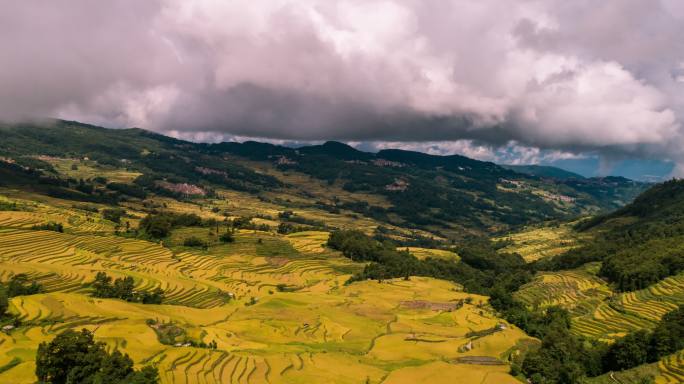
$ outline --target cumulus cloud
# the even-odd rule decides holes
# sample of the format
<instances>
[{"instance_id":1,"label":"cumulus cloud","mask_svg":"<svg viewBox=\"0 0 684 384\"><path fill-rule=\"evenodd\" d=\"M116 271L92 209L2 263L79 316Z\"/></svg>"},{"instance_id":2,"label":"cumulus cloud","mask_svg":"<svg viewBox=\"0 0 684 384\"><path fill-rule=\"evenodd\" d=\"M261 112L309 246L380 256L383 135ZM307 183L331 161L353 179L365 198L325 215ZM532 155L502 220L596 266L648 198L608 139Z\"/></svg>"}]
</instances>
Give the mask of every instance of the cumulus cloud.
<instances>
[{"instance_id":1,"label":"cumulus cloud","mask_svg":"<svg viewBox=\"0 0 684 384\"><path fill-rule=\"evenodd\" d=\"M604 1L522 0L237 0L233 1L199 0L108 1L68 0L44 3L3 1L0 23L0 118L13 120L49 116L77 119L109 126L137 126L200 140L214 140L225 137L259 137L280 140L350 140L429 148L442 141L441 147L483 159L491 148L530 148L513 152L530 161L549 154L565 156L591 150L602 154L608 161L628 156L656 157L684 163L681 152L684 111L684 8L680 0L614 0Z\"/></svg>"}]
</instances>

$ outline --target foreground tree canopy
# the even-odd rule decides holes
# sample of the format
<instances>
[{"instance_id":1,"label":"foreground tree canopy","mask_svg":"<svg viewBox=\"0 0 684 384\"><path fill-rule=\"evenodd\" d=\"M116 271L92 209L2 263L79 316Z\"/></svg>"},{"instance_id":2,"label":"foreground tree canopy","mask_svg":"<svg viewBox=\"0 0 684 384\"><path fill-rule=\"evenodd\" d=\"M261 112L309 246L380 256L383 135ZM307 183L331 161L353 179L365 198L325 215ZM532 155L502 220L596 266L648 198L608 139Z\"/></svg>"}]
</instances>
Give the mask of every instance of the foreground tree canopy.
<instances>
[{"instance_id":1,"label":"foreground tree canopy","mask_svg":"<svg viewBox=\"0 0 684 384\"><path fill-rule=\"evenodd\" d=\"M152 384L159 382L157 369L149 366L137 371L133 367L133 362L129 357L115 350L111 354L106 351L104 343L95 342L93 333L85 329L79 332L68 330L59 335L52 341L48 343L41 343L38 349L36 361L36 374L40 384Z\"/></svg>"}]
</instances>

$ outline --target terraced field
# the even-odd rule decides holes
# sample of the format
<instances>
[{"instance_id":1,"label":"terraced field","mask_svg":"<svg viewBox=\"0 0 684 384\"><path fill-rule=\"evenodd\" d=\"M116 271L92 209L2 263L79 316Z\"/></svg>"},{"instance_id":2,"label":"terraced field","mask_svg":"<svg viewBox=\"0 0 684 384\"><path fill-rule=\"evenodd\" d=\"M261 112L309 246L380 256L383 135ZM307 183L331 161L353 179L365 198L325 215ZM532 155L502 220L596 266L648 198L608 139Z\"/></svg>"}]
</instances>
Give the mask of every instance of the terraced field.
<instances>
[{"instance_id":1,"label":"terraced field","mask_svg":"<svg viewBox=\"0 0 684 384\"><path fill-rule=\"evenodd\" d=\"M180 229L166 245L120 237L94 227L74 226L64 233L32 230L21 222L24 217L45 218L38 211L35 217L22 212L1 212L8 219L0 228L0 280L8 280L13 274L26 273L45 287L45 293L11 298L10 311L21 319L22 326L0 335L0 367L9 367L0 374L0 383L34 383L34 358L38 344L71 327L92 329L98 339L129 354L137 364L156 364L163 383L356 383L453 382L453 378L467 378L468 382L517 383L508 373L507 359L519 341L528 338L522 331L499 320L486 305L487 297L468 294L452 283L428 278L412 277L408 280L367 281L344 285L350 274L363 267L322 246L328 237L326 232L303 232L286 236L252 230L237 232L235 243L211 245L207 249L183 247L179 240L192 233L209 236L207 229ZM167 294L163 305L147 305L90 297L88 284L100 270L114 277L132 276L138 289L163 288ZM160 343L154 325L171 323L183 331L183 339L173 346ZM216 349L189 346L185 341L217 343ZM467 334L498 327L498 331L479 338ZM66 209L44 203L45 209ZM460 303L470 296L472 304Z\"/></svg>"},{"instance_id":2,"label":"terraced field","mask_svg":"<svg viewBox=\"0 0 684 384\"><path fill-rule=\"evenodd\" d=\"M621 336L632 330L653 328L655 324L664 314L674 309L679 305L684 304L684 273L666 279L648 288L638 291L614 295L597 306L593 312L573 319L573 328L579 333L592 337L604 339L610 339Z\"/></svg>"},{"instance_id":3,"label":"terraced field","mask_svg":"<svg viewBox=\"0 0 684 384\"><path fill-rule=\"evenodd\" d=\"M407 247L400 250L406 249L410 253L419 259L424 259L429 257L434 258L440 258L459 261L460 257L455 253L450 251L439 249L434 249L415 247Z\"/></svg>"},{"instance_id":4,"label":"terraced field","mask_svg":"<svg viewBox=\"0 0 684 384\"><path fill-rule=\"evenodd\" d=\"M612 292L605 282L595 276L600 266L594 262L579 269L571 271L551 272L540 273L532 282L524 286L516 293L516 297L532 307L546 307L552 305L560 305L570 310L573 316L572 328L576 333L589 337L608 341L620 337L633 330L653 328L663 315L684 303L684 274L669 277L643 290L618 294Z\"/></svg>"},{"instance_id":5,"label":"terraced field","mask_svg":"<svg viewBox=\"0 0 684 384\"><path fill-rule=\"evenodd\" d=\"M579 240L582 236L572 231L572 223L564 223L566 224L544 226L540 227L532 227L519 232L500 237L495 240L510 241L511 244L501 249L500 252L515 253L520 254L528 263L543 258L555 256L577 246Z\"/></svg>"},{"instance_id":6,"label":"terraced field","mask_svg":"<svg viewBox=\"0 0 684 384\"><path fill-rule=\"evenodd\" d=\"M77 179L88 179L96 177L104 177L110 182L115 182L124 183L133 181L137 177L141 175L141 173L103 165L91 160L75 159L68 159L44 157L41 159L51 164L57 172L65 176Z\"/></svg>"},{"instance_id":7,"label":"terraced field","mask_svg":"<svg viewBox=\"0 0 684 384\"><path fill-rule=\"evenodd\" d=\"M299 232L291 234L286 237L287 239L297 251L307 253L323 253L325 250L325 244L328 240L329 232L308 231L303 232Z\"/></svg>"},{"instance_id":8,"label":"terraced field","mask_svg":"<svg viewBox=\"0 0 684 384\"><path fill-rule=\"evenodd\" d=\"M570 310L572 314L578 316L590 313L607 298L613 294L604 281L595 276L600 266L597 262L583 266L579 269L570 271L550 272L538 274L533 281L523 286L516 294L516 298L532 307L542 308L555 305L560 305Z\"/></svg>"},{"instance_id":9,"label":"terraced field","mask_svg":"<svg viewBox=\"0 0 684 384\"><path fill-rule=\"evenodd\" d=\"M48 197L46 202L35 201L19 198L10 198L0 195L0 202L15 204L20 209L17 211L0 211L0 228L13 228L30 229L31 227L49 222L59 223L64 226L65 231L74 233L103 234L113 234L116 224L102 218L99 214L87 211L70 206L62 202L58 205L46 203L51 200ZM10 191L13 193L27 195L18 191ZM98 208L94 204L93 207Z\"/></svg>"},{"instance_id":10,"label":"terraced field","mask_svg":"<svg viewBox=\"0 0 684 384\"><path fill-rule=\"evenodd\" d=\"M684 382L684 350L682 350L661 360L658 364L659 374L656 378L656 383L661 384L680 383Z\"/></svg>"},{"instance_id":11,"label":"terraced field","mask_svg":"<svg viewBox=\"0 0 684 384\"><path fill-rule=\"evenodd\" d=\"M684 350L666 357L655 363L641 365L631 369L619 372L614 372L597 377L585 380L583 384L612 384L617 383L621 384L638 383L642 383L643 378L648 377L655 378L655 384L674 384L684 382Z\"/></svg>"}]
</instances>

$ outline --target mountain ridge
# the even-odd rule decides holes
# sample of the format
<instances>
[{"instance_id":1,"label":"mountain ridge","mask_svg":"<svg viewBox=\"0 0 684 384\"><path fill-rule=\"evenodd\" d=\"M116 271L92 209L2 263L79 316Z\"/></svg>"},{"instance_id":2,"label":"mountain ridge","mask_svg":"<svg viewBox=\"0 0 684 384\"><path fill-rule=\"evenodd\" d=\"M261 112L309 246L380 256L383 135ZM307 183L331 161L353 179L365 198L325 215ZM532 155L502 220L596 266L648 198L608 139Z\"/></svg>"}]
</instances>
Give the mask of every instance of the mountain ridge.
<instances>
[{"instance_id":1,"label":"mountain ridge","mask_svg":"<svg viewBox=\"0 0 684 384\"><path fill-rule=\"evenodd\" d=\"M29 124L4 124L0 126L0 156L11 159L21 166L43 171L42 182L59 176L47 161L40 160L43 156L87 158L101 165L129 169L143 174L132 183L138 188L156 193L168 193L159 187L160 183L191 184L208 191L225 188L256 194L265 198L285 189L298 188L300 194L306 195L306 186L284 182L278 174L295 172L321 181L346 193L372 195L387 201L384 207L361 201L336 201L324 193L319 206L332 210L345 209L389 224L424 230L445 237L467 234L503 231L513 226L615 209L629 201L648 185L624 179L549 180L516 172L490 162L485 162L458 155L441 156L397 149L389 149L374 153L360 151L344 143L329 141L322 144L293 148L267 143L248 141L243 143L227 142L213 144L184 141L141 129L109 129L75 122L57 120L48 126ZM53 188L53 192L93 199L98 197L76 190L77 184L61 179ZM102 190L99 186L85 180L92 187L79 187L84 190ZM256 171L251 161L257 161L266 171Z\"/></svg>"},{"instance_id":2,"label":"mountain ridge","mask_svg":"<svg viewBox=\"0 0 684 384\"><path fill-rule=\"evenodd\" d=\"M513 170L520 173L523 173L535 176L562 179L567 179L571 178L580 179L585 179L585 177L577 173L569 171L559 167L551 166L530 164L528 165L516 165L500 164L502 167Z\"/></svg>"}]
</instances>

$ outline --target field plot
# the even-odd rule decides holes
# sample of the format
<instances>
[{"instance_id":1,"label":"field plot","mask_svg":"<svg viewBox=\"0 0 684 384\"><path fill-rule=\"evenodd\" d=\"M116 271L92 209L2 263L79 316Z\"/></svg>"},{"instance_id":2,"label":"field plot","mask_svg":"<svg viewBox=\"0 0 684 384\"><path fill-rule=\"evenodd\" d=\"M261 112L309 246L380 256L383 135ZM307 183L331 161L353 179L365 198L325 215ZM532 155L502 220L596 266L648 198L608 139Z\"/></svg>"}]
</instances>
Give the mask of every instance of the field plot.
<instances>
[{"instance_id":1,"label":"field plot","mask_svg":"<svg viewBox=\"0 0 684 384\"><path fill-rule=\"evenodd\" d=\"M528 262L557 255L577 246L579 235L572 231L572 223L553 226L536 227L523 230L523 231L498 238L497 240L503 240L512 241L512 244L505 247L500 250L501 252L518 253Z\"/></svg>"},{"instance_id":2,"label":"field plot","mask_svg":"<svg viewBox=\"0 0 684 384\"><path fill-rule=\"evenodd\" d=\"M560 305L571 311L572 314L577 316L590 313L608 297L612 295L612 292L605 282L595 275L600 267L599 263L590 263L578 269L570 271L548 272L538 274L533 281L523 286L515 295L517 299L532 307L542 308L555 305Z\"/></svg>"},{"instance_id":3,"label":"field plot","mask_svg":"<svg viewBox=\"0 0 684 384\"><path fill-rule=\"evenodd\" d=\"M400 248L397 250L402 250L406 249L409 253L413 255L417 258L422 260L429 257L439 259L445 259L457 261L461 258L455 253L450 251L439 249L435 249L415 247L407 247L405 248Z\"/></svg>"},{"instance_id":4,"label":"field plot","mask_svg":"<svg viewBox=\"0 0 684 384\"><path fill-rule=\"evenodd\" d=\"M584 335L597 338L609 339L620 336L632 330L653 328L659 319L666 313L674 309L679 305L684 304L684 273L665 279L658 283L642 290L615 295L598 305L593 312L573 319L573 329L577 332Z\"/></svg>"},{"instance_id":5,"label":"field plot","mask_svg":"<svg viewBox=\"0 0 684 384\"><path fill-rule=\"evenodd\" d=\"M34 226L45 224L49 222L58 223L63 225L65 231L75 233L113 234L116 224L110 221L103 219L100 214L88 211L67 205L64 201L57 199L46 198L44 202L40 202L17 198L9 198L1 196L0 202L15 204L18 210L12 211L0 211L0 228L16 228L29 229ZM97 209L98 205L91 205L91 208Z\"/></svg>"},{"instance_id":6,"label":"field plot","mask_svg":"<svg viewBox=\"0 0 684 384\"><path fill-rule=\"evenodd\" d=\"M684 382L684 350L682 350L661 360L658 364L659 375L656 378L656 383L659 384L680 383Z\"/></svg>"},{"instance_id":7,"label":"field plot","mask_svg":"<svg viewBox=\"0 0 684 384\"><path fill-rule=\"evenodd\" d=\"M577 270L556 272L546 272L538 274L532 282L524 286L515 294L517 298L532 307L545 307L553 305L560 305L571 311L572 317L572 328L574 332L589 337L608 341L634 330L653 328L663 315L684 303L684 273L667 278L654 285L642 290L624 293L613 293L605 282L595 276L600 266L596 263L590 263Z\"/></svg>"},{"instance_id":8,"label":"field plot","mask_svg":"<svg viewBox=\"0 0 684 384\"><path fill-rule=\"evenodd\" d=\"M681 351L665 357L655 363L642 365L632 369L611 374L605 374L599 377L586 380L587 384L603 384L626 383L640 383L642 378L647 377L655 377L655 384L674 384L684 382L684 350L679 350Z\"/></svg>"},{"instance_id":9,"label":"field plot","mask_svg":"<svg viewBox=\"0 0 684 384\"><path fill-rule=\"evenodd\" d=\"M325 250L325 245L328 240L329 234L328 232L312 231L306 231L304 232L299 232L288 235L287 239L292 245L296 249L300 252L309 253L323 253Z\"/></svg>"},{"instance_id":10,"label":"field plot","mask_svg":"<svg viewBox=\"0 0 684 384\"><path fill-rule=\"evenodd\" d=\"M470 365L454 365L441 362L436 362L424 367L411 367L400 369L391 373L383 383L388 384L420 383L449 384L456 382L490 384L519 384L519 381L507 374L507 367L503 366L499 367L494 367L488 366L483 370L484 366ZM453 379L458 377L458 382Z\"/></svg>"},{"instance_id":11,"label":"field plot","mask_svg":"<svg viewBox=\"0 0 684 384\"><path fill-rule=\"evenodd\" d=\"M90 328L99 340L130 355L137 364L156 364L163 383L401 383L407 380L444 382L448 378L466 378L485 383L515 383L515 379L508 375L508 357L519 341L528 338L523 332L497 318L486 305L487 297L464 293L456 284L423 277L382 281L367 281L344 285L350 274L363 268L324 246L328 232L302 232L285 236L269 232L242 230L236 233L234 243L209 242L207 247L185 247L182 240L190 235L212 240L209 228L175 230L166 244L119 237L105 231L67 231L63 233L33 230L20 222L21 214L36 212L1 212L14 220L0 229L0 280L8 280L13 274L25 273L43 285L44 293L11 298L10 311L21 319L22 325L0 336L0 382L34 383L36 346L66 329ZM114 277L132 276L139 291L161 287L167 295L162 305L148 305L91 297L89 284L100 270ZM177 338L163 344L157 333L163 324L178 331ZM438 250L415 250L436 256L458 257ZM208 210L192 205L176 207L197 210L208 216ZM216 342L216 349L190 346ZM443 373L435 379L436 368Z\"/></svg>"},{"instance_id":12,"label":"field plot","mask_svg":"<svg viewBox=\"0 0 684 384\"><path fill-rule=\"evenodd\" d=\"M108 182L113 182L126 183L131 182L137 177L141 175L141 173L105 165L99 164L95 161L78 159L68 159L44 157L40 159L47 161L61 174L76 179L89 179L97 177L102 177L106 178Z\"/></svg>"}]
</instances>

